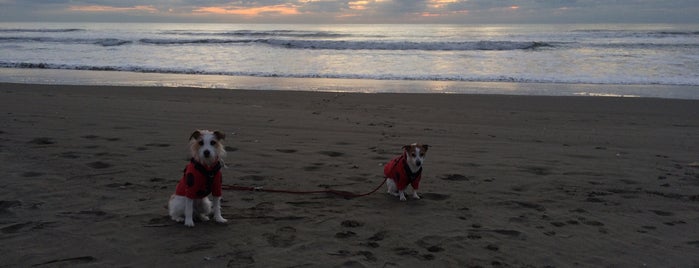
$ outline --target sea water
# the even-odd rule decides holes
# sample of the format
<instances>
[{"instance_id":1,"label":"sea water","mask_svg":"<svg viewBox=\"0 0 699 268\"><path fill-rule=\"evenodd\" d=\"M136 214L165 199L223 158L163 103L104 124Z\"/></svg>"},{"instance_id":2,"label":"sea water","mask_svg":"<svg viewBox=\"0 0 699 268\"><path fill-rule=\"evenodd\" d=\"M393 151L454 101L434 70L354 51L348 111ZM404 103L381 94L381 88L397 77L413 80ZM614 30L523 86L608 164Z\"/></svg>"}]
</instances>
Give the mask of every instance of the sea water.
<instances>
[{"instance_id":1,"label":"sea water","mask_svg":"<svg viewBox=\"0 0 699 268\"><path fill-rule=\"evenodd\" d=\"M592 88L605 88L600 94L693 98L699 98L699 25L631 24L515 25L385 25L207 24L111 23L0 23L0 81L11 82L95 84L123 84L123 80L115 81L113 72L137 85L219 87L264 89L325 90L384 92L502 93L560 95L589 93L578 89L582 85L597 85ZM530 90L510 89L507 83L526 84L531 86L514 86ZM672 89L683 91L677 97ZM76 70L81 72L58 72L61 70ZM256 88L261 83L269 88Z\"/></svg>"}]
</instances>

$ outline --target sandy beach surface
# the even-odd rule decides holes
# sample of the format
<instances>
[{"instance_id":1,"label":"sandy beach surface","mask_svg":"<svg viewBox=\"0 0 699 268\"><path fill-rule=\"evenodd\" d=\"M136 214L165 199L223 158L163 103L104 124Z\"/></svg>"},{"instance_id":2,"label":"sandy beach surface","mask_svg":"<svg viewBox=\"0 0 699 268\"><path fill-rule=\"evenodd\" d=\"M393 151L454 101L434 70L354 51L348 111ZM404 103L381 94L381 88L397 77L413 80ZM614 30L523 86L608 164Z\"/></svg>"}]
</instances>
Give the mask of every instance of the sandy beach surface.
<instances>
[{"instance_id":1,"label":"sandy beach surface","mask_svg":"<svg viewBox=\"0 0 699 268\"><path fill-rule=\"evenodd\" d=\"M428 94L361 94L146 87L68 86L0 84L0 149L2 180L0 191L0 267L73 267L77 266L126 267L510 267L699 267L699 101L633 98L504 96ZM191 229L169 219L165 206L187 162L187 138L196 128L223 130L228 136L224 184L291 190L333 189L364 194L382 183L382 165L401 152L401 145L416 142L430 144L421 185L422 199L403 202L381 190L369 196L351 199L327 194L302 195L224 190L223 214L229 223L199 222Z\"/></svg>"}]
</instances>

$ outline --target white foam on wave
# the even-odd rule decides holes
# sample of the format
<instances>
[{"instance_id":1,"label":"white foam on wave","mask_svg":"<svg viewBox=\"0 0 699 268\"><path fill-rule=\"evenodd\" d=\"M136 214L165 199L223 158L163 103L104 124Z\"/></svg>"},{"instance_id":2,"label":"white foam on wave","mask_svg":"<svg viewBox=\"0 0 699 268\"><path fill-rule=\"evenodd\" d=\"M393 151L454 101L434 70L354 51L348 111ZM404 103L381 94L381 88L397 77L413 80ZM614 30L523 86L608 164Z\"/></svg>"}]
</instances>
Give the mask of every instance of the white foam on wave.
<instances>
[{"instance_id":1,"label":"white foam on wave","mask_svg":"<svg viewBox=\"0 0 699 268\"><path fill-rule=\"evenodd\" d=\"M228 71L210 71L192 68L164 68L148 66L100 66L42 63L14 62L6 62L0 61L0 68L39 69L100 71L114 71L148 73L175 74L215 75L228 76L242 76L259 77L310 78L349 79L420 81L447 81L470 82L502 82L527 83L587 84L632 85L666 85L689 86L699 86L699 78L680 78L666 77L658 79L619 77L611 75L603 79L599 77L592 78L567 76L568 77L528 76L484 75L419 75L365 74L335 74L313 73L289 73Z\"/></svg>"}]
</instances>

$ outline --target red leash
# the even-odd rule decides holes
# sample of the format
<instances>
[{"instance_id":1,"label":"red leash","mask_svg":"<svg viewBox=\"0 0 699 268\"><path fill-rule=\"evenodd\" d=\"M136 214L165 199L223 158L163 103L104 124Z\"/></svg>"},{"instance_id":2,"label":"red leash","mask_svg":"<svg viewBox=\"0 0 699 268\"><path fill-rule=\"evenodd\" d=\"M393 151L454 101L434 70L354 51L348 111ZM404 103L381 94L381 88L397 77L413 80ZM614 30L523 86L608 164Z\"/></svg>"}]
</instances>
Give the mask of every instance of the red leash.
<instances>
[{"instance_id":1,"label":"red leash","mask_svg":"<svg viewBox=\"0 0 699 268\"><path fill-rule=\"evenodd\" d=\"M325 190L307 191L282 190L274 189L265 189L262 187L252 187L232 185L222 185L222 189L227 190L250 191L272 192L275 193L301 194L317 194L322 193L333 194L338 195L345 198L353 198L366 196L370 195L374 193L385 184L386 180L385 178L382 183L370 192L362 194L358 194L350 192L329 189Z\"/></svg>"}]
</instances>

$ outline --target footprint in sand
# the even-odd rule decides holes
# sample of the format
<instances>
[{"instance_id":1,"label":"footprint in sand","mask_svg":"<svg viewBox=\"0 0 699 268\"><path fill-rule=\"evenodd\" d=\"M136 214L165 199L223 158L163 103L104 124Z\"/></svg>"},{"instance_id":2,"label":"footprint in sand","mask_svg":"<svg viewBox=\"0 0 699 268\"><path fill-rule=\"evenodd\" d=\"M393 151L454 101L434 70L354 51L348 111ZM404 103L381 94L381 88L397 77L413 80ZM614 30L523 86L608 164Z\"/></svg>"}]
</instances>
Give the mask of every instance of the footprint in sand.
<instances>
[{"instance_id":1,"label":"footprint in sand","mask_svg":"<svg viewBox=\"0 0 699 268\"><path fill-rule=\"evenodd\" d=\"M441 242L445 239L444 237L436 236L426 236L416 241L416 244L430 252L434 253L444 251L445 249L441 246Z\"/></svg>"},{"instance_id":2,"label":"footprint in sand","mask_svg":"<svg viewBox=\"0 0 699 268\"><path fill-rule=\"evenodd\" d=\"M542 176L550 175L552 173L551 169L544 167L532 166L528 166L530 167L523 167L519 169L523 172L524 172Z\"/></svg>"},{"instance_id":3,"label":"footprint in sand","mask_svg":"<svg viewBox=\"0 0 699 268\"><path fill-rule=\"evenodd\" d=\"M465 176L460 174L445 174L447 175L443 175L440 179L450 181L469 181L471 178Z\"/></svg>"},{"instance_id":4,"label":"footprint in sand","mask_svg":"<svg viewBox=\"0 0 699 268\"><path fill-rule=\"evenodd\" d=\"M546 211L546 208L539 204L529 202L521 201L509 200L511 201L507 201L501 202L501 204L518 207L537 210L538 211Z\"/></svg>"},{"instance_id":5,"label":"footprint in sand","mask_svg":"<svg viewBox=\"0 0 699 268\"><path fill-rule=\"evenodd\" d=\"M124 189L128 187L133 185L133 184L129 182L124 182L126 183L111 183L106 185L106 187L111 188L117 188Z\"/></svg>"},{"instance_id":6,"label":"footprint in sand","mask_svg":"<svg viewBox=\"0 0 699 268\"><path fill-rule=\"evenodd\" d=\"M360 222L352 220L346 220L341 223L341 226L351 228L361 227L365 224Z\"/></svg>"},{"instance_id":7,"label":"footprint in sand","mask_svg":"<svg viewBox=\"0 0 699 268\"><path fill-rule=\"evenodd\" d=\"M423 199L438 201L442 201L450 198L450 195L445 194L433 193L424 193L420 194Z\"/></svg>"},{"instance_id":8,"label":"footprint in sand","mask_svg":"<svg viewBox=\"0 0 699 268\"><path fill-rule=\"evenodd\" d=\"M36 230L40 230L51 226L56 224L56 222L42 222L44 221L33 222L29 222L17 223L4 226L4 227L0 228L0 233L10 234L11 233L27 232Z\"/></svg>"},{"instance_id":9,"label":"footprint in sand","mask_svg":"<svg viewBox=\"0 0 699 268\"><path fill-rule=\"evenodd\" d=\"M598 221L591 220L590 220L583 221L584 224L592 226L604 226L604 224Z\"/></svg>"},{"instance_id":10,"label":"footprint in sand","mask_svg":"<svg viewBox=\"0 0 699 268\"><path fill-rule=\"evenodd\" d=\"M332 151L321 151L317 153L331 157L336 157L343 156L344 154L344 153Z\"/></svg>"},{"instance_id":11,"label":"footprint in sand","mask_svg":"<svg viewBox=\"0 0 699 268\"><path fill-rule=\"evenodd\" d=\"M82 257L78 257L59 259L52 260L45 262L41 263L32 265L33 266L42 266L46 265L63 267L64 266L69 267L73 265L90 263L95 261L97 260L95 257L91 256L80 256Z\"/></svg>"},{"instance_id":12,"label":"footprint in sand","mask_svg":"<svg viewBox=\"0 0 699 268\"><path fill-rule=\"evenodd\" d=\"M22 204L22 202L18 200L0 200L0 213L9 212L9 209L15 207L21 206Z\"/></svg>"},{"instance_id":13,"label":"footprint in sand","mask_svg":"<svg viewBox=\"0 0 699 268\"><path fill-rule=\"evenodd\" d=\"M99 136L95 135L84 135L86 136L82 136L82 138L89 139L89 140L93 140L99 138Z\"/></svg>"},{"instance_id":14,"label":"footprint in sand","mask_svg":"<svg viewBox=\"0 0 699 268\"><path fill-rule=\"evenodd\" d=\"M173 252L177 254L189 253L197 251L208 250L214 248L216 244L215 242L204 242L196 244L186 247L186 248L175 251Z\"/></svg>"},{"instance_id":15,"label":"footprint in sand","mask_svg":"<svg viewBox=\"0 0 699 268\"><path fill-rule=\"evenodd\" d=\"M82 211L76 211L78 212L68 211L61 212L56 216L63 217L67 217L72 219L83 220L89 219L95 221L107 220L116 216L101 210L84 210Z\"/></svg>"},{"instance_id":16,"label":"footprint in sand","mask_svg":"<svg viewBox=\"0 0 699 268\"><path fill-rule=\"evenodd\" d=\"M303 168L306 171L315 171L321 169L324 164L325 163L312 163L312 165L311 166L307 166Z\"/></svg>"},{"instance_id":17,"label":"footprint in sand","mask_svg":"<svg viewBox=\"0 0 699 268\"><path fill-rule=\"evenodd\" d=\"M327 205L326 204L322 202L308 201L289 201L285 203L287 204L299 207L308 208L323 208Z\"/></svg>"},{"instance_id":18,"label":"footprint in sand","mask_svg":"<svg viewBox=\"0 0 699 268\"><path fill-rule=\"evenodd\" d=\"M82 136L82 138L90 140L95 140L101 138L108 141L112 142L116 141L120 141L122 139L117 137L111 138L105 138L95 135L84 135L86 136Z\"/></svg>"},{"instance_id":19,"label":"footprint in sand","mask_svg":"<svg viewBox=\"0 0 699 268\"><path fill-rule=\"evenodd\" d=\"M380 244L377 242L384 240L388 235L388 231L379 231L368 239L368 241L366 245L372 248L376 248L380 247Z\"/></svg>"},{"instance_id":20,"label":"footprint in sand","mask_svg":"<svg viewBox=\"0 0 699 268\"><path fill-rule=\"evenodd\" d=\"M381 241L385 239L388 235L389 232L384 230L385 231L380 231L376 233L371 237L368 239L371 241Z\"/></svg>"},{"instance_id":21,"label":"footprint in sand","mask_svg":"<svg viewBox=\"0 0 699 268\"><path fill-rule=\"evenodd\" d=\"M150 144L145 144L145 146L150 147L159 147L164 148L162 147L167 147L171 146L170 144L160 143L148 143Z\"/></svg>"},{"instance_id":22,"label":"footprint in sand","mask_svg":"<svg viewBox=\"0 0 699 268\"><path fill-rule=\"evenodd\" d=\"M393 249L393 250L397 255L402 256L412 256L417 258L421 260L434 260L435 256L432 254L426 254L420 255L419 251L418 251L414 249L402 247L398 247Z\"/></svg>"},{"instance_id":23,"label":"footprint in sand","mask_svg":"<svg viewBox=\"0 0 699 268\"><path fill-rule=\"evenodd\" d=\"M174 225L175 222L171 220L172 219L168 216L161 216L150 219L147 223L146 223L142 226L145 227L163 227L170 226Z\"/></svg>"},{"instance_id":24,"label":"footprint in sand","mask_svg":"<svg viewBox=\"0 0 699 268\"><path fill-rule=\"evenodd\" d=\"M20 175L23 177L38 177L44 175L44 173L31 171L26 171L28 172L24 172Z\"/></svg>"},{"instance_id":25,"label":"footprint in sand","mask_svg":"<svg viewBox=\"0 0 699 268\"><path fill-rule=\"evenodd\" d=\"M344 239L345 238L353 237L357 235L355 232L349 231L342 231L344 232L340 232L336 233L335 237L338 238Z\"/></svg>"},{"instance_id":26,"label":"footprint in sand","mask_svg":"<svg viewBox=\"0 0 699 268\"><path fill-rule=\"evenodd\" d=\"M100 161L94 161L96 162L91 162L86 164L87 166L92 168L95 169L103 169L108 168L112 166L111 164Z\"/></svg>"},{"instance_id":27,"label":"footprint in sand","mask_svg":"<svg viewBox=\"0 0 699 268\"><path fill-rule=\"evenodd\" d=\"M672 216L675 214L672 212L663 211L655 210L650 210L650 211L659 216Z\"/></svg>"},{"instance_id":28,"label":"footprint in sand","mask_svg":"<svg viewBox=\"0 0 699 268\"><path fill-rule=\"evenodd\" d=\"M263 234L269 244L273 247L278 247L285 248L289 247L294 244L296 237L296 229L290 226L286 226L278 229L273 233L267 233Z\"/></svg>"},{"instance_id":29,"label":"footprint in sand","mask_svg":"<svg viewBox=\"0 0 699 268\"><path fill-rule=\"evenodd\" d=\"M373 253L369 251L361 251L353 252L346 250L338 250L337 252L333 253L328 253L328 255L339 256L344 257L363 256L364 260L372 262L376 261L377 259ZM365 267L364 265L356 261L347 261L341 266L344 267Z\"/></svg>"},{"instance_id":30,"label":"footprint in sand","mask_svg":"<svg viewBox=\"0 0 699 268\"><path fill-rule=\"evenodd\" d=\"M265 180L265 178L264 176L256 175L246 175L241 177L240 176L239 180L250 181L261 181Z\"/></svg>"},{"instance_id":31,"label":"footprint in sand","mask_svg":"<svg viewBox=\"0 0 699 268\"><path fill-rule=\"evenodd\" d=\"M51 145L56 143L54 140L54 139L47 137L38 137L29 141L28 143L36 145Z\"/></svg>"},{"instance_id":32,"label":"footprint in sand","mask_svg":"<svg viewBox=\"0 0 699 268\"><path fill-rule=\"evenodd\" d=\"M58 154L59 157L69 159L75 159L80 158L80 157L77 152L69 151L70 152L65 152Z\"/></svg>"},{"instance_id":33,"label":"footprint in sand","mask_svg":"<svg viewBox=\"0 0 699 268\"><path fill-rule=\"evenodd\" d=\"M669 226L673 226L681 224L685 224L688 223L682 220L677 220L679 221L675 221L665 222L664 224Z\"/></svg>"},{"instance_id":34,"label":"footprint in sand","mask_svg":"<svg viewBox=\"0 0 699 268\"><path fill-rule=\"evenodd\" d=\"M243 265L251 265L255 264L254 253L254 251L240 251L232 254L233 258L228 263L227 267L239 267Z\"/></svg>"}]
</instances>

